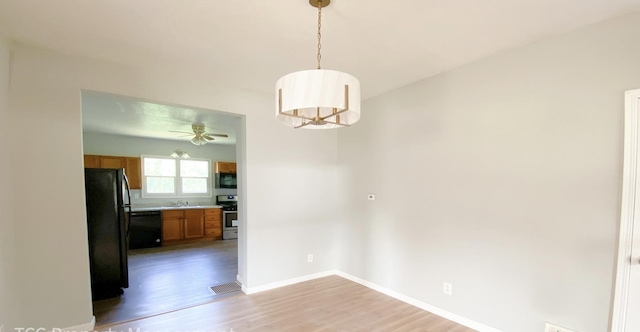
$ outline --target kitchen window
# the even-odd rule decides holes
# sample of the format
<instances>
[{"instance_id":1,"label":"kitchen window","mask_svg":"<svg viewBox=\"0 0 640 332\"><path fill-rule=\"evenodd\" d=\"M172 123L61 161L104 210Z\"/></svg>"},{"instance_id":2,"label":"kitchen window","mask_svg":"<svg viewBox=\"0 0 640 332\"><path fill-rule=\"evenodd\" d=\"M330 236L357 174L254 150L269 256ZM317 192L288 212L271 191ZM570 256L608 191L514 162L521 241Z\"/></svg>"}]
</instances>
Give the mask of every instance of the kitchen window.
<instances>
[{"instance_id":1,"label":"kitchen window","mask_svg":"<svg viewBox=\"0 0 640 332\"><path fill-rule=\"evenodd\" d=\"M211 197L211 171L210 160L206 159L179 159L167 157L160 157L142 156L142 163L143 180L142 189L142 195L148 197L159 197L202 196Z\"/></svg>"}]
</instances>

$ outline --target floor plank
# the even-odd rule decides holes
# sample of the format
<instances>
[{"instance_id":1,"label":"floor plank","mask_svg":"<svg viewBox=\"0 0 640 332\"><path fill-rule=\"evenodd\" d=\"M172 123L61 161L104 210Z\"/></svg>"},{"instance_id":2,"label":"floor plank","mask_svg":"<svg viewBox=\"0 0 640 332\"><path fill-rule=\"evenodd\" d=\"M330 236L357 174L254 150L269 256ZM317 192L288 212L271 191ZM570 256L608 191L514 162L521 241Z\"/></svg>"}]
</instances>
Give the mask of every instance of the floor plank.
<instances>
[{"instance_id":1,"label":"floor plank","mask_svg":"<svg viewBox=\"0 0 640 332\"><path fill-rule=\"evenodd\" d=\"M133 250L129 251L129 280L130 285L121 297L93 302L93 308L97 325L105 325L168 312L225 298L225 295L216 295L208 288L214 285L236 281L237 271L237 240L224 240Z\"/></svg>"},{"instance_id":2,"label":"floor plank","mask_svg":"<svg viewBox=\"0 0 640 332\"><path fill-rule=\"evenodd\" d=\"M111 332L128 331L139 329L143 331L216 331L253 332L276 331L280 332L337 331L406 331L453 332L468 332L475 331L350 281L337 276L330 276L251 295L242 295L157 316L116 325L109 326Z\"/></svg>"}]
</instances>

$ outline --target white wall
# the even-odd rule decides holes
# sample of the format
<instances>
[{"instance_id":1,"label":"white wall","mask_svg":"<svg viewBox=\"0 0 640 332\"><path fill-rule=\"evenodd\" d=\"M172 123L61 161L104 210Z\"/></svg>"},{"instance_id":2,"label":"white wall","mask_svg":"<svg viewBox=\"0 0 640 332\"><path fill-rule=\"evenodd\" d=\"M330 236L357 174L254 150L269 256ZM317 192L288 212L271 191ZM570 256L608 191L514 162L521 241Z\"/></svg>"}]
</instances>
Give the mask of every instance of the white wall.
<instances>
[{"instance_id":1,"label":"white wall","mask_svg":"<svg viewBox=\"0 0 640 332\"><path fill-rule=\"evenodd\" d=\"M212 163L212 177L213 175L213 164L218 161L236 162L236 145L208 144L201 147L197 147L188 141L178 141L105 134L101 133L83 132L83 148L84 154L105 155L139 157L142 155L163 156L167 156L177 149L187 152L193 158L197 158L210 159ZM215 203L215 195L236 195L238 190L234 189L215 188L215 182L212 178L212 197L204 198L195 198L187 200L191 203ZM132 190L132 193L138 194L138 198L132 195L132 204L169 204L177 202L178 198L144 198L140 196L140 190Z\"/></svg>"},{"instance_id":2,"label":"white wall","mask_svg":"<svg viewBox=\"0 0 640 332\"><path fill-rule=\"evenodd\" d=\"M14 270L14 225L13 206L11 200L12 177L10 174L11 164L10 166L11 158L0 158L0 279L0 326L4 325L7 330L13 328L12 322L18 313L15 309L15 298L12 285L15 276L10 273ZM8 92L10 80L10 52L8 42L0 30L0 151L11 154L11 143L13 138L7 134L7 127L10 125L9 118L8 102L9 96Z\"/></svg>"},{"instance_id":3,"label":"white wall","mask_svg":"<svg viewBox=\"0 0 640 332\"><path fill-rule=\"evenodd\" d=\"M545 320L582 332L599 332L608 330L621 191L624 91L640 87L640 13L588 27L517 49L399 89L363 103L363 119L356 126L339 132L339 189L343 215L341 258L339 269L469 319L505 331L542 332ZM453 296L443 295L443 282L453 283ZM377 193L377 201L366 201L366 193Z\"/></svg>"},{"instance_id":4,"label":"white wall","mask_svg":"<svg viewBox=\"0 0 640 332\"><path fill-rule=\"evenodd\" d=\"M82 89L119 94L173 104L220 110L242 115L240 136L238 140L239 150L247 154L237 156L242 180L237 193L246 199L240 206L240 225L239 272L248 288L334 268L333 236L335 213L336 199L337 173L335 167L337 156L337 133L333 131L297 131L282 126L273 119L274 96L234 89L203 72L189 73L169 68L144 69L57 54L16 46L14 52L12 83L10 87L11 137L20 137L15 150L20 152L20 163L13 168L12 177L20 180L19 185L11 186L16 214L17 270L15 274L20 277L19 289L23 308L29 308L30 315L20 320L23 325L51 327L67 327L89 322L92 314L90 296L83 186L80 94ZM306 253L314 253L316 258L313 264L306 263ZM38 135L24 135L24 129Z\"/></svg>"}]
</instances>

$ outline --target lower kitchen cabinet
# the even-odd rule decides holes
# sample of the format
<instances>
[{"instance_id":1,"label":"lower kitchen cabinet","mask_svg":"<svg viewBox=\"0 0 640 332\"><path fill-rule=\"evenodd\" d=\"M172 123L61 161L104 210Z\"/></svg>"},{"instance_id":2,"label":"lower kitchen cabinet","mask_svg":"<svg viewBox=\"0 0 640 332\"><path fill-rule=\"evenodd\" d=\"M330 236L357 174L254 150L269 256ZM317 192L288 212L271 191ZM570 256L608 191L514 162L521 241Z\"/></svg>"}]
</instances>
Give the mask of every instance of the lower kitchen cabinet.
<instances>
[{"instance_id":1,"label":"lower kitchen cabinet","mask_svg":"<svg viewBox=\"0 0 640 332\"><path fill-rule=\"evenodd\" d=\"M162 231L163 246L168 245L209 240L218 240L222 238L221 208L211 208L209 209L194 209L164 210L162 213L163 226Z\"/></svg>"},{"instance_id":2,"label":"lower kitchen cabinet","mask_svg":"<svg viewBox=\"0 0 640 332\"><path fill-rule=\"evenodd\" d=\"M222 210L219 208L212 208L210 209L205 209L205 237L214 239L215 240L222 240Z\"/></svg>"},{"instance_id":3,"label":"lower kitchen cabinet","mask_svg":"<svg viewBox=\"0 0 640 332\"><path fill-rule=\"evenodd\" d=\"M183 226L184 223L183 218L183 210L167 210L162 212L162 236L163 244L172 241L178 241L184 239Z\"/></svg>"},{"instance_id":4,"label":"lower kitchen cabinet","mask_svg":"<svg viewBox=\"0 0 640 332\"><path fill-rule=\"evenodd\" d=\"M184 210L184 238L187 239L200 238L204 237L204 210L197 209L195 210Z\"/></svg>"}]
</instances>

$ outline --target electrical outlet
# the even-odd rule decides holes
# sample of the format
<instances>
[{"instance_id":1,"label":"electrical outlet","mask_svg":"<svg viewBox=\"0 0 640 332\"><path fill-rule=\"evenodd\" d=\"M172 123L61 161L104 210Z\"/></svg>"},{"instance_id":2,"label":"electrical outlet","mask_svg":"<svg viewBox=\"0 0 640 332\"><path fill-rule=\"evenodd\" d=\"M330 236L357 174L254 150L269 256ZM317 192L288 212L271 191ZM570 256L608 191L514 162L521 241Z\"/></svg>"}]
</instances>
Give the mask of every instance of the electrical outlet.
<instances>
[{"instance_id":1,"label":"electrical outlet","mask_svg":"<svg viewBox=\"0 0 640 332\"><path fill-rule=\"evenodd\" d=\"M307 259L308 263L309 263L313 262L313 258L314 260L313 254L308 254Z\"/></svg>"},{"instance_id":2,"label":"electrical outlet","mask_svg":"<svg viewBox=\"0 0 640 332\"><path fill-rule=\"evenodd\" d=\"M547 322L545 325L545 332L575 332L575 331L552 324Z\"/></svg>"},{"instance_id":3,"label":"electrical outlet","mask_svg":"<svg viewBox=\"0 0 640 332\"><path fill-rule=\"evenodd\" d=\"M374 201L376 199L376 195L374 194L368 194L367 196L368 200Z\"/></svg>"},{"instance_id":4,"label":"electrical outlet","mask_svg":"<svg viewBox=\"0 0 640 332\"><path fill-rule=\"evenodd\" d=\"M443 285L443 292L448 295L452 295L452 284L450 283L445 282Z\"/></svg>"}]
</instances>

